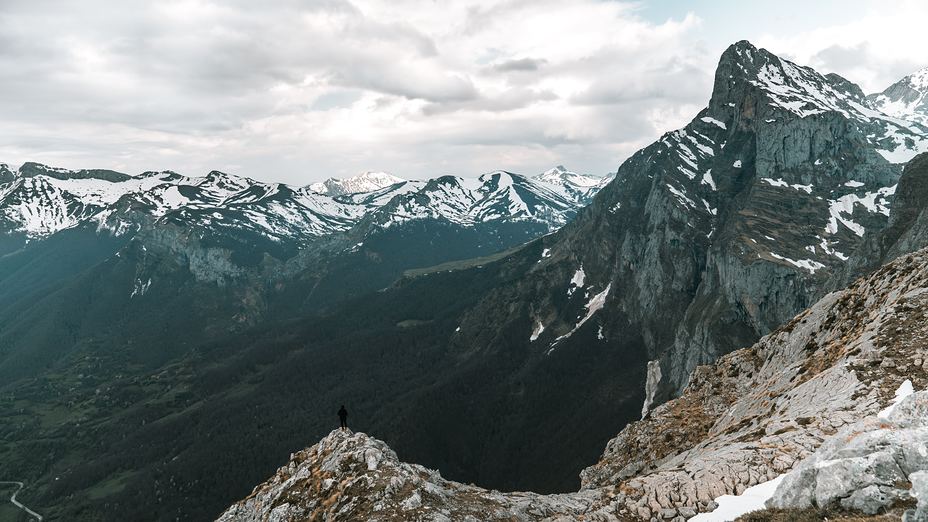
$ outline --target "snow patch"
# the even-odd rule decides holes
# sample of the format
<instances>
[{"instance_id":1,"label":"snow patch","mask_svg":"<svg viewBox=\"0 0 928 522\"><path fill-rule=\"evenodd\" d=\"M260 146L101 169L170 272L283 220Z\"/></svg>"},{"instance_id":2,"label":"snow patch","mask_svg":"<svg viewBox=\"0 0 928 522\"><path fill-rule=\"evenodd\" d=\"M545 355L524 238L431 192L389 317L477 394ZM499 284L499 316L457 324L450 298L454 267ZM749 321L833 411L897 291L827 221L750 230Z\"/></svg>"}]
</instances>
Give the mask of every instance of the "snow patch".
<instances>
[{"instance_id":1,"label":"snow patch","mask_svg":"<svg viewBox=\"0 0 928 522\"><path fill-rule=\"evenodd\" d=\"M570 281L568 286L567 295L570 296L576 291L576 289L584 287L585 273L581 264L579 269L575 272Z\"/></svg>"},{"instance_id":2,"label":"snow patch","mask_svg":"<svg viewBox=\"0 0 928 522\"><path fill-rule=\"evenodd\" d=\"M914 394L914 388L911 380L906 379L898 388L895 392L895 396L891 405L884 409L878 413L878 418L883 419L887 419L899 403L908 396Z\"/></svg>"},{"instance_id":3,"label":"snow patch","mask_svg":"<svg viewBox=\"0 0 928 522\"><path fill-rule=\"evenodd\" d=\"M719 127L724 130L727 130L727 127L725 123L714 118L706 116L706 117L701 118L701 121L708 123L713 124Z\"/></svg>"},{"instance_id":4,"label":"snow patch","mask_svg":"<svg viewBox=\"0 0 928 522\"><path fill-rule=\"evenodd\" d=\"M689 522L728 522L750 512L765 509L765 504L773 495L785 476L784 474L773 479L748 488L740 495L723 495L714 499L718 506L714 511L707 513L701 513L689 519Z\"/></svg>"},{"instance_id":5,"label":"snow patch","mask_svg":"<svg viewBox=\"0 0 928 522\"><path fill-rule=\"evenodd\" d=\"M542 322L536 319L536 325L530 337L530 342L533 342L537 340L539 336L543 333L545 327Z\"/></svg>"},{"instance_id":6,"label":"snow patch","mask_svg":"<svg viewBox=\"0 0 928 522\"><path fill-rule=\"evenodd\" d=\"M611 282L603 291L593 296L588 302L585 307L587 311L584 317L580 319L578 323L574 326L572 330L565 334L556 338L550 349L548 350L546 354L550 354L554 350L556 343L571 336L574 333L598 311L604 307L606 299L611 289Z\"/></svg>"},{"instance_id":7,"label":"snow patch","mask_svg":"<svg viewBox=\"0 0 928 522\"><path fill-rule=\"evenodd\" d=\"M806 259L797 261L771 252L769 255L774 258L791 264L797 267L808 271L813 274L818 270L825 267L825 265L819 262L810 259Z\"/></svg>"}]
</instances>

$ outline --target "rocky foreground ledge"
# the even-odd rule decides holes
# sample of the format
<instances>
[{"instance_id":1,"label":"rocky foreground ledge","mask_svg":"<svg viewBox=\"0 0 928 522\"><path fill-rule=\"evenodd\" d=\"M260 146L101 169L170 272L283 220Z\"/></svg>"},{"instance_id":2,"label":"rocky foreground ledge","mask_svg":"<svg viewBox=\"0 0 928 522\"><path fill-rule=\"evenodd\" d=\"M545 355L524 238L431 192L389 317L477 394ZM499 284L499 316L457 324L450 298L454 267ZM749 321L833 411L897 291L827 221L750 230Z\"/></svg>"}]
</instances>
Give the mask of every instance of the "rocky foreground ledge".
<instances>
[{"instance_id":1,"label":"rocky foreground ledge","mask_svg":"<svg viewBox=\"0 0 928 522\"><path fill-rule=\"evenodd\" d=\"M542 495L531 493L501 493L446 480L437 472L417 465L400 462L395 452L384 443L363 433L335 430L311 448L293 454L289 464L279 469L275 475L254 490L250 496L230 508L219 518L219 522L328 520L421 521L552 520L573 520L595 511L601 500L601 492L591 491L565 495Z\"/></svg>"},{"instance_id":2,"label":"rocky foreground ledge","mask_svg":"<svg viewBox=\"0 0 928 522\"><path fill-rule=\"evenodd\" d=\"M290 463L219 517L219 522L272 522L326 520L415 521L450 521L621 520L616 501L624 497L610 488L586 490L574 494L550 495L495 492L443 479L438 472L402 462L385 443L363 433L335 430L314 446L292 455ZM847 427L823 443L820 449L783 477L767 507L800 510L816 506L839 505L850 512L871 516L897 507L917 504L902 514L905 522L928 522L928 391L908 395L883 413ZM683 515L674 512L672 519L686 519Z\"/></svg>"},{"instance_id":3,"label":"rocky foreground ledge","mask_svg":"<svg viewBox=\"0 0 928 522\"><path fill-rule=\"evenodd\" d=\"M928 249L896 260L842 291L830 294L787 324L750 347L731 353L712 365L696 368L683 395L658 407L644 419L630 425L609 442L599 462L582 472L582 491L569 494L502 493L446 480L436 471L401 462L385 443L360 433L334 431L316 445L293 455L290 463L221 516L219 521L459 521L612 520L681 521L716 509L722 495L741 495L746 489L780 479L769 507L782 510L840 509L862 516L890 512L912 521L928 522L928 494L924 493L928 461L928 391L928 356Z\"/></svg>"}]
</instances>

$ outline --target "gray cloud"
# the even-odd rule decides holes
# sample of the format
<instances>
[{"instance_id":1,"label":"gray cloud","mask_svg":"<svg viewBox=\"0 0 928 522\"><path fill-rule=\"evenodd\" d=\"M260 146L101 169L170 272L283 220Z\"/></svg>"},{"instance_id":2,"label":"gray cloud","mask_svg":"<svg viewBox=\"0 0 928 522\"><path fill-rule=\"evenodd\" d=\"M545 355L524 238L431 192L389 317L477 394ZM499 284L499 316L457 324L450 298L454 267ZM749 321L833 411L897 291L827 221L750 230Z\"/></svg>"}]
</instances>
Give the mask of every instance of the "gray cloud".
<instances>
[{"instance_id":1,"label":"gray cloud","mask_svg":"<svg viewBox=\"0 0 928 522\"><path fill-rule=\"evenodd\" d=\"M705 45L699 18L683 14L671 20L642 20L637 2L510 0L438 3L409 0L274 0L257 4L250 0L83 0L5 0L0 3L0 162L36 160L71 167L108 167L133 172L166 168L194 174L217 168L263 179L300 183L372 169L393 171L400 176L421 177L445 173L469 175L498 168L530 173L558 164L600 174L615 170L622 159L665 132L688 121L708 99L716 57L727 42ZM902 58L892 61L868 46L823 47L808 63L839 72L854 81L857 61L881 77L899 77L916 65Z\"/></svg>"},{"instance_id":2,"label":"gray cloud","mask_svg":"<svg viewBox=\"0 0 928 522\"><path fill-rule=\"evenodd\" d=\"M928 59L921 61L909 59L904 56L888 56L874 51L870 43L864 41L853 45L844 46L840 45L832 45L821 50L814 54L811 59L816 66L825 71L855 71L863 69L880 78L877 88L881 90L905 76L928 64Z\"/></svg>"},{"instance_id":3,"label":"gray cloud","mask_svg":"<svg viewBox=\"0 0 928 522\"><path fill-rule=\"evenodd\" d=\"M543 59L529 58L517 59L507 60L493 65L492 69L499 72L519 72L536 71L547 63L547 60Z\"/></svg>"}]
</instances>

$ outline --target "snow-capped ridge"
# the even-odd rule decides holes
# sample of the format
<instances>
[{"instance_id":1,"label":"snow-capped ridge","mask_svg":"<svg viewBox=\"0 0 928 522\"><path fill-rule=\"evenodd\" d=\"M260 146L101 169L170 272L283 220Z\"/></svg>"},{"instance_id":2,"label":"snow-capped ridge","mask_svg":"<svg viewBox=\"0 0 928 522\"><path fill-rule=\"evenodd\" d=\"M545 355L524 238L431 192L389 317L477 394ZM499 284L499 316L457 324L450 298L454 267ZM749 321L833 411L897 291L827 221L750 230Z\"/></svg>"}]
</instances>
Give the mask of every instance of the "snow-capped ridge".
<instances>
[{"instance_id":1,"label":"snow-capped ridge","mask_svg":"<svg viewBox=\"0 0 928 522\"><path fill-rule=\"evenodd\" d=\"M163 219L175 224L207 228L228 227L250 231L275 241L289 239L301 242L350 229L365 216L385 207L384 215L374 221L385 227L416 219L444 219L463 226L497 220L536 221L551 230L563 225L585 203L546 185L506 171L496 171L473 178L443 176L424 181L406 181L384 173L367 173L338 187L338 191L350 190L354 192L335 196L319 192L319 187L291 187L286 184L261 182L245 177L214 170L203 176L189 177L170 171L149 171L136 176L97 170L76 171L27 162L18 172L0 165L0 219L10 231L21 233L32 239L45 237L65 229L91 223L98 231L120 234L139 229L140 223Z\"/></svg>"},{"instance_id":2,"label":"snow-capped ridge","mask_svg":"<svg viewBox=\"0 0 928 522\"><path fill-rule=\"evenodd\" d=\"M343 179L334 178L330 178L322 182L310 184L308 188L317 193L332 196L338 196L370 192L385 188L394 185L407 181L386 172L367 171L355 176Z\"/></svg>"},{"instance_id":3,"label":"snow-capped ridge","mask_svg":"<svg viewBox=\"0 0 928 522\"><path fill-rule=\"evenodd\" d=\"M748 84L764 95L766 104L780 111L785 111L801 118L837 113L857 123L867 138L887 160L896 163L904 163L919 153L928 150L928 128L914 110L897 110L877 98L863 97L860 87L836 74L823 75L808 66L802 66L781 58L765 49L755 47L747 41L740 41L728 48L723 54L716 74L713 99L730 99L729 93L738 91Z\"/></svg>"},{"instance_id":4,"label":"snow-capped ridge","mask_svg":"<svg viewBox=\"0 0 928 522\"><path fill-rule=\"evenodd\" d=\"M542 184L547 188L567 198L576 200L584 204L588 204L596 193L612 180L614 176L599 177L581 174L568 170L562 164L530 178L534 182Z\"/></svg>"},{"instance_id":5,"label":"snow-capped ridge","mask_svg":"<svg viewBox=\"0 0 928 522\"><path fill-rule=\"evenodd\" d=\"M873 94L867 97L871 105L876 109L895 118L917 122L923 125L928 125L928 66L904 78L890 86L882 92Z\"/></svg>"}]
</instances>

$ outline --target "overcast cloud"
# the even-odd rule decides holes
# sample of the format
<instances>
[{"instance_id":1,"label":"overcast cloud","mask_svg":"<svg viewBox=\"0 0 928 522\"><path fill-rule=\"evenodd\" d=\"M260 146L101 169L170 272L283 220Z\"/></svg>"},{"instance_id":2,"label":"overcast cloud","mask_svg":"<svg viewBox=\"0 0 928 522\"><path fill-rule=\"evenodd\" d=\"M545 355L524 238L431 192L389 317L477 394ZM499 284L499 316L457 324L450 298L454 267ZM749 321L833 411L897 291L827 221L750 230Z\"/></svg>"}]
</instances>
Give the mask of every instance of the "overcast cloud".
<instances>
[{"instance_id":1,"label":"overcast cloud","mask_svg":"<svg viewBox=\"0 0 928 522\"><path fill-rule=\"evenodd\" d=\"M411 179L445 174L472 175L498 168L533 174L557 164L599 176L615 170L622 160L663 133L684 124L707 102L717 56L732 42L743 37L793 60L845 76L872 93L928 63L920 37L928 11L922 2L826 2L807 9L804 2L647 2L529 0L448 2L358 0L280 1L213 0L105 1L2 0L0 14L0 162L38 161L72 168L101 167L133 172L165 168L195 175L218 169L266 180L302 184L332 176L345 177L366 170L386 170Z\"/></svg>"}]
</instances>

